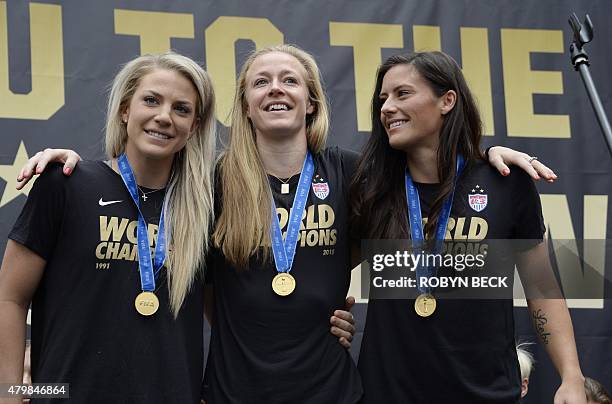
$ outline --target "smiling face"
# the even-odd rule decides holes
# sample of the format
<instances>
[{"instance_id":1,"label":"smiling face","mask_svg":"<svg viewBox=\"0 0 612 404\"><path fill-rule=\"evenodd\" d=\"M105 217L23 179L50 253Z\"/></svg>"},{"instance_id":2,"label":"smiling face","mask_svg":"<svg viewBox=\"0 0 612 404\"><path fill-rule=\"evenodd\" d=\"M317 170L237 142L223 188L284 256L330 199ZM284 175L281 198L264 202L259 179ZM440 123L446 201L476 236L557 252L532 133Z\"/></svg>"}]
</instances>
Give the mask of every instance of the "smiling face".
<instances>
[{"instance_id":1,"label":"smiling face","mask_svg":"<svg viewBox=\"0 0 612 404\"><path fill-rule=\"evenodd\" d=\"M191 81L176 71L160 69L156 69L142 77L128 105L122 115L122 120L127 126L128 137L125 151L130 159L145 159L162 160L171 163L175 153L181 150L185 145L190 135L196 128L195 110L197 105L197 93Z\"/></svg>"},{"instance_id":2,"label":"smiling face","mask_svg":"<svg viewBox=\"0 0 612 404\"><path fill-rule=\"evenodd\" d=\"M445 114L451 110L455 102L455 92L451 90L439 98L432 90L430 85L411 64L399 64L389 69L384 77L379 97L383 103L380 113L380 119L389 138L389 145L395 149L406 151L416 147L425 147L436 151L439 143L439 136Z\"/></svg>"},{"instance_id":3,"label":"smiling face","mask_svg":"<svg viewBox=\"0 0 612 404\"><path fill-rule=\"evenodd\" d=\"M245 100L247 107L247 115L251 122L258 138L260 137L284 139L296 136L306 136L306 116L315 110L309 99L309 91L306 78L308 73L296 58L286 53L276 51L262 54L255 59L246 73Z\"/></svg>"}]
</instances>

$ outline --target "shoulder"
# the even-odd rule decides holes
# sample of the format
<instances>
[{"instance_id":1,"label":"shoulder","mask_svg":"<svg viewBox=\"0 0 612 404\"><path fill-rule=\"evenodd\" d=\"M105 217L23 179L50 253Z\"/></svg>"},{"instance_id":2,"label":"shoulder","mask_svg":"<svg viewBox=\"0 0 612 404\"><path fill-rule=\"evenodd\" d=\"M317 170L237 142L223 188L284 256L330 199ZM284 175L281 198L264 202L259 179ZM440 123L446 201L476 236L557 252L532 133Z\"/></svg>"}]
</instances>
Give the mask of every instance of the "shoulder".
<instances>
[{"instance_id":1,"label":"shoulder","mask_svg":"<svg viewBox=\"0 0 612 404\"><path fill-rule=\"evenodd\" d=\"M359 158L359 154L351 150L341 148L337 146L332 146L324 149L315 155L315 159L323 164L335 165L347 171L353 171Z\"/></svg>"},{"instance_id":2,"label":"shoulder","mask_svg":"<svg viewBox=\"0 0 612 404\"><path fill-rule=\"evenodd\" d=\"M45 191L51 191L58 192L74 186L80 187L86 185L97 187L105 183L104 180L110 180L115 174L113 170L102 161L80 161L71 175L66 177L63 172L63 164L59 163L53 163L49 164L40 176L34 183L33 188L43 189Z\"/></svg>"},{"instance_id":3,"label":"shoulder","mask_svg":"<svg viewBox=\"0 0 612 404\"><path fill-rule=\"evenodd\" d=\"M522 189L535 189L535 185L533 179L523 170L519 167L512 167L509 176L502 176L497 169L484 160L478 160L471 165L465 172L464 180L468 180L487 181L492 186L498 187L510 192L515 191L519 191Z\"/></svg>"}]
</instances>

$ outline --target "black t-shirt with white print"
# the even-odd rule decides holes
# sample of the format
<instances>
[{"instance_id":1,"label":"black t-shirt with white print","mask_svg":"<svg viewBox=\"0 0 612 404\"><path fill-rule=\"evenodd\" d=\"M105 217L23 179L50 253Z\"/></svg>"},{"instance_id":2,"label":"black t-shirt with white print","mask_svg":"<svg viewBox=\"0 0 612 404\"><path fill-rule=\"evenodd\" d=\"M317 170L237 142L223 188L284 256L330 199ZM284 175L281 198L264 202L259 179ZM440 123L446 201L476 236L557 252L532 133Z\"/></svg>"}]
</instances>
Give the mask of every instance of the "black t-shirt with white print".
<instances>
[{"instance_id":1,"label":"black t-shirt with white print","mask_svg":"<svg viewBox=\"0 0 612 404\"><path fill-rule=\"evenodd\" d=\"M247 269L238 270L227 263L218 251L212 254L209 279L214 285L214 313L209 357L207 363L203 393L206 403L353 403L358 401L362 394L360 379L355 365L349 353L330 332L329 320L335 310L343 307L350 280L350 262L348 216L348 184L356 159L356 154L331 147L313 156L315 169L302 222L291 274L295 278L297 286L293 293L282 298L272 291L272 279L277 274L272 255L265 264L261 259L252 258ZM281 182L274 177L269 177L282 232L286 232L286 226L299 178L298 174L290 180L290 194L281 194Z\"/></svg>"},{"instance_id":2,"label":"black t-shirt with white print","mask_svg":"<svg viewBox=\"0 0 612 404\"><path fill-rule=\"evenodd\" d=\"M201 279L189 291L177 319L174 319L169 307L166 270L163 266L156 278L156 294L160 302L159 311L146 318L135 311L134 299L141 291L136 248L137 210L119 175L103 162L83 161L69 178L64 176L59 165L49 167L34 184L27 201L9 237L46 260L46 267L32 301L32 378L34 383L70 383L70 403L198 403L203 369L203 283ZM143 213L148 224L150 243L154 248L164 191L148 192L147 202L142 202ZM31 402L60 401L40 399Z\"/></svg>"},{"instance_id":3,"label":"black t-shirt with white print","mask_svg":"<svg viewBox=\"0 0 612 404\"><path fill-rule=\"evenodd\" d=\"M364 403L471 403L517 403L520 395L520 373L515 347L513 304L512 299L486 300L461 300L439 299L437 309L430 317L422 318L415 313L413 300L371 300L368 305L367 319L359 359L359 367L364 387ZM455 245L465 243L467 239L480 241L480 246L494 239L532 239L534 244L543 238L544 231L540 200L532 180L522 170L513 170L509 177L503 177L493 168L482 161L461 177L455 195L448 227L452 239L447 241ZM416 184L425 218L438 191L438 184Z\"/></svg>"}]
</instances>

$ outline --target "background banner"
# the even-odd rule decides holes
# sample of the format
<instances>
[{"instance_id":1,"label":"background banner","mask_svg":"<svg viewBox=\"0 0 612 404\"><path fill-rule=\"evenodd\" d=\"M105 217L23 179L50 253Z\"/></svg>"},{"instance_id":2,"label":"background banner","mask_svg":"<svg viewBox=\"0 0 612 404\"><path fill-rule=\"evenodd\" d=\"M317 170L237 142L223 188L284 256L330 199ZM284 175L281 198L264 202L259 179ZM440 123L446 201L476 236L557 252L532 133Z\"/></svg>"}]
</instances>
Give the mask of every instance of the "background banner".
<instances>
[{"instance_id":1,"label":"background banner","mask_svg":"<svg viewBox=\"0 0 612 404\"><path fill-rule=\"evenodd\" d=\"M29 156L46 147L72 148L88 159L103 158L103 127L107 89L119 66L141 53L165 51L171 48L204 64L215 84L219 122L225 123L229 112L237 70L250 49L283 42L294 43L314 54L320 65L331 104L332 123L329 144L359 151L370 131L369 104L376 69L381 60L393 54L415 50L443 50L458 60L479 102L485 125L485 145L507 145L539 157L560 176L554 184L538 183L549 235L553 240L575 240L574 254L554 259L563 286L578 288L592 281L583 271L579 256L600 275L602 284L594 298L569 300L583 372L612 389L612 311L609 290L604 290L604 273L610 274L610 257L595 243L583 244L583 239L600 240L603 245L610 236L609 194L612 187L610 157L578 73L573 71L568 54L571 32L567 20L571 12L577 12L581 21L589 12L595 28L594 42L587 47L592 63L591 71L606 110L612 112L610 70L612 63L612 3L608 0L400 0L386 1L356 0L248 1L176 0L40 1L0 0L0 241L0 254L4 251L6 237L24 203L30 187L18 192L14 187L18 171ZM540 345L535 345L536 363L526 403L550 402L559 379ZM536 341L523 300L515 300L518 337L522 340ZM351 290L362 302L355 309L362 330L366 301L360 294L359 270L355 270ZM474 339L487 338L474 330ZM352 353L358 355L358 337Z\"/></svg>"}]
</instances>

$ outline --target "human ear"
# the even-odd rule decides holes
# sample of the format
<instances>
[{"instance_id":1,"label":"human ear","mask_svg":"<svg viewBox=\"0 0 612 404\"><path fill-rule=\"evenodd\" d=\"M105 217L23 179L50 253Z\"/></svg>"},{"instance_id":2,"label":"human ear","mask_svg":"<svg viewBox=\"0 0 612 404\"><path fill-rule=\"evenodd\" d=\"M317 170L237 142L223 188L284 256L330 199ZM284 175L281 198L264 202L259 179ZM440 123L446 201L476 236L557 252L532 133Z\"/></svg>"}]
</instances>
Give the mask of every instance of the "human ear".
<instances>
[{"instance_id":1,"label":"human ear","mask_svg":"<svg viewBox=\"0 0 612 404\"><path fill-rule=\"evenodd\" d=\"M122 123L127 124L129 116L129 107L126 107L122 113L121 114Z\"/></svg>"},{"instance_id":2,"label":"human ear","mask_svg":"<svg viewBox=\"0 0 612 404\"><path fill-rule=\"evenodd\" d=\"M454 90L450 90L440 97L440 105L441 115L445 115L453 109L456 103L457 98L457 94Z\"/></svg>"},{"instance_id":3,"label":"human ear","mask_svg":"<svg viewBox=\"0 0 612 404\"><path fill-rule=\"evenodd\" d=\"M307 108L306 110L306 114L308 115L312 114L315 110L315 106L309 101L308 102Z\"/></svg>"}]
</instances>

